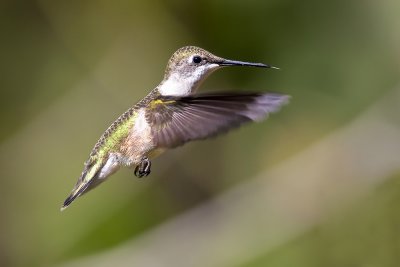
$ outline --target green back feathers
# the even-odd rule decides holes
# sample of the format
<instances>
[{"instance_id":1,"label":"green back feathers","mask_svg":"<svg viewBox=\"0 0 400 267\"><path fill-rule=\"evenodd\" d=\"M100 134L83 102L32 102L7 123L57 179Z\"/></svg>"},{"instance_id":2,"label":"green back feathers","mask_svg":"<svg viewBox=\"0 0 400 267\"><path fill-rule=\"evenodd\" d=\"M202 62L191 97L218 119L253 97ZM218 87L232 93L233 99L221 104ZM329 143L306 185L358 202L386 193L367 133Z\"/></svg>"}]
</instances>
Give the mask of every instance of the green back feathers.
<instances>
[{"instance_id":1,"label":"green back feathers","mask_svg":"<svg viewBox=\"0 0 400 267\"><path fill-rule=\"evenodd\" d=\"M93 188L103 181L103 179L98 179L99 174L106 163L110 152L116 151L124 138L128 135L130 130L134 123L135 118L137 115L137 109L133 107L120 116L103 134L95 145L87 161L86 161L84 169L75 186L71 193L65 201L61 209L62 210L69 206L76 198Z\"/></svg>"}]
</instances>

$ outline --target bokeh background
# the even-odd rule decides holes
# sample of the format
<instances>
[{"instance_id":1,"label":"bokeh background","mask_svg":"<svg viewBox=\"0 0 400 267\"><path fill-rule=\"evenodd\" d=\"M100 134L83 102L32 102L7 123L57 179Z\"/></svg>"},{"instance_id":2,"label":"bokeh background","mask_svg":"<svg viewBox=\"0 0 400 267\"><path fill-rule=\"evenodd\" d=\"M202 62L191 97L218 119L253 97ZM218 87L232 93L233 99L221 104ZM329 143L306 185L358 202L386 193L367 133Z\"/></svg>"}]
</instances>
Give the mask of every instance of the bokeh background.
<instances>
[{"instance_id":1,"label":"bokeh background","mask_svg":"<svg viewBox=\"0 0 400 267\"><path fill-rule=\"evenodd\" d=\"M240 267L277 266L326 266L400 266L400 2L395 0L379 1L372 0L304 1L285 0L123 1L100 1L1 0L0 5L0 197L0 266L236 266ZM95 190L80 198L62 213L58 209L73 186L94 143L111 122L159 83L170 54L183 45L197 45L225 58L268 63L281 67L280 71L257 69L235 68L220 70L208 79L201 90L274 91L292 95L291 103L262 123L249 125L216 139L192 143L165 154L153 162L152 175L138 180L130 169L123 169Z\"/></svg>"}]
</instances>

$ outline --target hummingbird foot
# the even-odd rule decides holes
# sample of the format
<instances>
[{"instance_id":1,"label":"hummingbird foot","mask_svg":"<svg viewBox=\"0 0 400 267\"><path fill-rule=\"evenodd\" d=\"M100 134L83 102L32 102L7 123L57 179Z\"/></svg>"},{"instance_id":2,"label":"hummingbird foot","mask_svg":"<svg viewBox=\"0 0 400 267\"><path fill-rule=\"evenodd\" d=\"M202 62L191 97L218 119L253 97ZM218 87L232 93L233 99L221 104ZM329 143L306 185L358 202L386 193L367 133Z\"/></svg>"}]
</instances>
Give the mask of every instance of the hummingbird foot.
<instances>
[{"instance_id":1,"label":"hummingbird foot","mask_svg":"<svg viewBox=\"0 0 400 267\"><path fill-rule=\"evenodd\" d=\"M151 161L146 157L144 157L140 163L136 167L134 173L138 178L140 178L144 176L148 176L150 174L151 170Z\"/></svg>"}]
</instances>

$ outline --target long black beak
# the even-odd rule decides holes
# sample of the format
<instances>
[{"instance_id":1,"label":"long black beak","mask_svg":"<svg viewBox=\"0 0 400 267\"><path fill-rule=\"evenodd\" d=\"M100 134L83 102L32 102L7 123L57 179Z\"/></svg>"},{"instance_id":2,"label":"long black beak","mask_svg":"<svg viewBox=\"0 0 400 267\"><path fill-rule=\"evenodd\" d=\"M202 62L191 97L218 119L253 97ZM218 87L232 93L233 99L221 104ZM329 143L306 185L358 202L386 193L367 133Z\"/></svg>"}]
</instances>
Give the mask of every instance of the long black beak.
<instances>
[{"instance_id":1,"label":"long black beak","mask_svg":"<svg viewBox=\"0 0 400 267\"><path fill-rule=\"evenodd\" d=\"M239 61L231 60L227 60L225 59L217 63L218 65L223 66L247 66L254 67L269 68L278 69L280 68L269 65L261 63L255 63Z\"/></svg>"}]
</instances>

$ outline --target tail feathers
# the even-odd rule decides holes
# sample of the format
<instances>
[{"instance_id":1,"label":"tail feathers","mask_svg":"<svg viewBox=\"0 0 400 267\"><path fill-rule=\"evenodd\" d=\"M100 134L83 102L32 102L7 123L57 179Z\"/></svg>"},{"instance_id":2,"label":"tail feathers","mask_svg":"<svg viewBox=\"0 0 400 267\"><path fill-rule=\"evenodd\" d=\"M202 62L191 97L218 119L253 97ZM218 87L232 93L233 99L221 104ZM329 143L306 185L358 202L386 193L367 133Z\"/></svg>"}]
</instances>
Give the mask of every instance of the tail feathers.
<instances>
[{"instance_id":1,"label":"tail feathers","mask_svg":"<svg viewBox=\"0 0 400 267\"><path fill-rule=\"evenodd\" d=\"M101 182L98 178L99 171L100 171L103 165L101 162L98 162L94 164L87 164L81 176L78 180L74 188L71 193L64 202L61 208L61 212L62 211L68 207L75 199L88 191L93 188Z\"/></svg>"},{"instance_id":2,"label":"tail feathers","mask_svg":"<svg viewBox=\"0 0 400 267\"><path fill-rule=\"evenodd\" d=\"M82 184L77 188L73 190L73 191L67 198L64 202L60 210L62 211L68 207L75 199L84 193L89 186L93 180L93 179L88 182L83 184Z\"/></svg>"}]
</instances>

